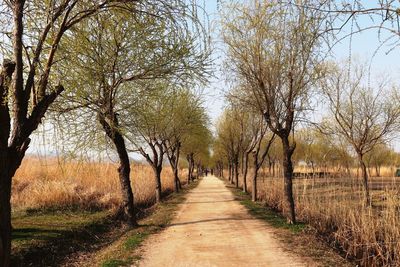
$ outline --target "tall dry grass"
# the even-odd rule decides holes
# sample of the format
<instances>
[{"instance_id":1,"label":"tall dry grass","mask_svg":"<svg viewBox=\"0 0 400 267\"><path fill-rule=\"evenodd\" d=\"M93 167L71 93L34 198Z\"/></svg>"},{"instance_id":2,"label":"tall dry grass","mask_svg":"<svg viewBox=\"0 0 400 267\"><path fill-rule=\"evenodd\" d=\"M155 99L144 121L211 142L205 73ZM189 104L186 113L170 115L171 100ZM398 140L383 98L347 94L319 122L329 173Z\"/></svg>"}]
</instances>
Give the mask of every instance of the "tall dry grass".
<instances>
[{"instance_id":1,"label":"tall dry grass","mask_svg":"<svg viewBox=\"0 0 400 267\"><path fill-rule=\"evenodd\" d=\"M361 169L357 167L352 167L347 170L347 169L341 166L337 166L335 167L318 167L314 168L315 173L316 172L328 172L333 173L338 175L336 176L348 177L349 175L352 177L360 177L361 175ZM394 166L381 166L378 171L375 167L369 167L367 170L369 174L369 176L376 177L393 177L395 174L397 168ZM296 166L293 171L297 172L308 173L314 171L308 166ZM278 171L282 172L281 168L279 168Z\"/></svg>"},{"instance_id":2,"label":"tall dry grass","mask_svg":"<svg viewBox=\"0 0 400 267\"><path fill-rule=\"evenodd\" d=\"M361 266L400 266L400 201L399 196L400 178L383 178L375 177L371 178L372 206L366 206L361 180L353 177L342 177L343 178L296 179L294 184L297 216L300 221L306 222L313 226L322 236L326 237L329 242L345 251L349 257L356 259ZM274 209L285 212L283 186L283 179L260 176L259 197Z\"/></svg>"},{"instance_id":3,"label":"tall dry grass","mask_svg":"<svg viewBox=\"0 0 400 267\"><path fill-rule=\"evenodd\" d=\"M13 179L12 192L12 206L14 210L33 209L67 209L71 208L86 209L112 209L118 207L121 201L120 187L118 177L117 169L118 165L113 163L101 163L77 161L71 161L61 162L56 159L36 158L25 158ZM144 165L132 165L131 179L136 205L151 205L155 200L155 184L153 172L150 166ZM162 173L162 180L163 192L171 192L174 188L172 169L168 166L164 166Z\"/></svg>"}]
</instances>

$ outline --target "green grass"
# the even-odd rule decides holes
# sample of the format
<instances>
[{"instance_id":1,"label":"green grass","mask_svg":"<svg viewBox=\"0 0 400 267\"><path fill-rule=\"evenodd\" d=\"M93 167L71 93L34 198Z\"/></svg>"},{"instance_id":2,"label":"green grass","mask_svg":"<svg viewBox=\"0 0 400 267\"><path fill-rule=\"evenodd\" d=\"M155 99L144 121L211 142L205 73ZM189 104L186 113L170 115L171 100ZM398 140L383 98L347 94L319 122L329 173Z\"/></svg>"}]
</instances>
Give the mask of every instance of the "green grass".
<instances>
[{"instance_id":1,"label":"green grass","mask_svg":"<svg viewBox=\"0 0 400 267\"><path fill-rule=\"evenodd\" d=\"M100 266L105 267L112 267L125 266L129 266L129 263L121 260L113 259L109 259L111 260L107 260Z\"/></svg>"},{"instance_id":2,"label":"green grass","mask_svg":"<svg viewBox=\"0 0 400 267\"><path fill-rule=\"evenodd\" d=\"M278 228L287 229L294 233L298 233L304 230L307 225L303 223L289 224L287 223L287 219L280 214L279 214L260 203L252 202L251 199L244 199L239 202L246 207L253 216L257 218L265 221L273 227Z\"/></svg>"},{"instance_id":3,"label":"green grass","mask_svg":"<svg viewBox=\"0 0 400 267\"><path fill-rule=\"evenodd\" d=\"M253 202L249 194L244 192L240 189L238 189L230 185L226 186L231 189L234 194L236 200L240 201L240 203L246 207L251 215L266 222L270 225L276 228L287 229L294 233L298 233L304 230L307 224L301 223L291 224L287 223L287 219L283 215L272 210L264 204L260 202Z\"/></svg>"},{"instance_id":4,"label":"green grass","mask_svg":"<svg viewBox=\"0 0 400 267\"><path fill-rule=\"evenodd\" d=\"M64 257L84 247L88 247L95 242L97 236L108 231L112 228L112 223L108 212L68 211L51 212L48 211L44 212L22 212L13 214L12 223L13 227L12 236L12 266L41 265L39 266L54 265L60 263Z\"/></svg>"},{"instance_id":5,"label":"green grass","mask_svg":"<svg viewBox=\"0 0 400 267\"><path fill-rule=\"evenodd\" d=\"M125 249L130 250L137 248L146 238L149 234L148 232L143 232L139 233L136 233L136 235L130 236L124 243L124 245Z\"/></svg>"}]
</instances>

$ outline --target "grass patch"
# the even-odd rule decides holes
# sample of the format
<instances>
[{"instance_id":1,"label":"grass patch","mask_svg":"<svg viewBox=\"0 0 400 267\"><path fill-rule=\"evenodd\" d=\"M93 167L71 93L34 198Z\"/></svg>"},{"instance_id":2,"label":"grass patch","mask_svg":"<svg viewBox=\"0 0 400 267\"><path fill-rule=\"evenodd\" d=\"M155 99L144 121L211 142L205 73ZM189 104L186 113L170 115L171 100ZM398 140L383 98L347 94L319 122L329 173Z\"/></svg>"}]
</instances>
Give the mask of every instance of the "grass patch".
<instances>
[{"instance_id":1,"label":"grass patch","mask_svg":"<svg viewBox=\"0 0 400 267\"><path fill-rule=\"evenodd\" d=\"M63 212L60 211L56 212L34 212L13 214L12 222L13 226L12 237L12 266L25 266L29 265L36 266L47 266L60 264L64 257L79 250L83 247L87 247L96 242L97 236L108 231L112 228L112 221L109 217L109 213L104 211L102 212Z\"/></svg>"},{"instance_id":2,"label":"grass patch","mask_svg":"<svg viewBox=\"0 0 400 267\"><path fill-rule=\"evenodd\" d=\"M131 236L125 241L124 245L125 249L130 250L137 248L146 238L149 234L148 232L144 232L140 233L136 233L136 235Z\"/></svg>"},{"instance_id":3,"label":"grass patch","mask_svg":"<svg viewBox=\"0 0 400 267\"><path fill-rule=\"evenodd\" d=\"M245 199L240 201L241 204L245 206L254 217L264 220L272 226L278 228L287 229L294 233L298 233L304 230L306 226L306 224L299 222L295 224L288 224L287 219L280 214L273 211L269 208L262 204L253 202L249 199Z\"/></svg>"},{"instance_id":4,"label":"grass patch","mask_svg":"<svg viewBox=\"0 0 400 267\"><path fill-rule=\"evenodd\" d=\"M306 228L306 224L299 222L295 224L288 224L286 218L281 214L271 209L267 206L260 202L252 202L251 197L248 193L243 192L242 190L238 189L231 185L226 184L226 186L234 193L236 201L237 200L248 209L249 213L255 217L264 221L276 228L287 229L294 233L298 233L302 231Z\"/></svg>"},{"instance_id":5,"label":"grass patch","mask_svg":"<svg viewBox=\"0 0 400 267\"><path fill-rule=\"evenodd\" d=\"M109 259L111 260L107 260L100 266L105 267L112 267L125 266L129 266L129 263L125 262L121 260L115 259Z\"/></svg>"}]
</instances>

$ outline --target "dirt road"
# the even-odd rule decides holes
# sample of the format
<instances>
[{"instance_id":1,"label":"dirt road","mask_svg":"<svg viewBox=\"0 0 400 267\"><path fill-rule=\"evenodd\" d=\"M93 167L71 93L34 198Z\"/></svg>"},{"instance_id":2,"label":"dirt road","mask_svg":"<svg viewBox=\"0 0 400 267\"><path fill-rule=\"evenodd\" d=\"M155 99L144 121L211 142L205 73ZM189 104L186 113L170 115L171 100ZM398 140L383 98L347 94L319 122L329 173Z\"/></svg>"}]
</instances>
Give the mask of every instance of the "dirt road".
<instances>
[{"instance_id":1,"label":"dirt road","mask_svg":"<svg viewBox=\"0 0 400 267\"><path fill-rule=\"evenodd\" d=\"M283 246L274 236L274 229L268 226L263 222L251 217L243 206L235 200L233 195L224 185L222 181L211 175L203 179L198 186L189 193L187 199L180 209L175 219L169 227L160 233L149 238L144 245L143 259L138 266L172 266L177 267L192 266L314 266L310 262L284 251Z\"/></svg>"}]
</instances>

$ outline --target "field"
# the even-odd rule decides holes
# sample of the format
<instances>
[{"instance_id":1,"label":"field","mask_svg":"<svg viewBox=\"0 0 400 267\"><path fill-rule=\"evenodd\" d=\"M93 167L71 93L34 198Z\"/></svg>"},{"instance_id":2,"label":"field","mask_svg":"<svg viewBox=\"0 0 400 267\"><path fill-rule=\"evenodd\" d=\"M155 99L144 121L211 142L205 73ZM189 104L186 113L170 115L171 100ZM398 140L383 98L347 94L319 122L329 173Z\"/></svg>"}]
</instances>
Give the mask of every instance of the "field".
<instances>
[{"instance_id":1,"label":"field","mask_svg":"<svg viewBox=\"0 0 400 267\"><path fill-rule=\"evenodd\" d=\"M117 170L118 165L114 163L76 162L60 162L55 159L35 158L28 158L23 161L23 165L19 168L13 181L12 192L12 205L14 211L30 209L72 209L95 210L112 209L118 206L121 200L120 196L118 175ZM136 204L140 206L148 206L155 202L155 183L152 169L146 165L133 165L131 173L132 185ZM163 192L167 193L172 191L174 187L172 172L169 167L165 167L162 172L162 180Z\"/></svg>"},{"instance_id":2,"label":"field","mask_svg":"<svg viewBox=\"0 0 400 267\"><path fill-rule=\"evenodd\" d=\"M371 177L370 184L372 199L372 206L365 206L364 195L361 180L355 176L350 176L340 176L333 178L294 179L294 189L298 219L309 224L333 246L344 252L345 256L356 261L363 266L397 266L400 262L400 215L399 211L400 203L399 191L400 185L400 178L392 177ZM265 174L261 174L259 180L259 198L272 208L276 210L285 212L283 189L283 178L272 178ZM384 174L391 174L389 169Z\"/></svg>"}]
</instances>

